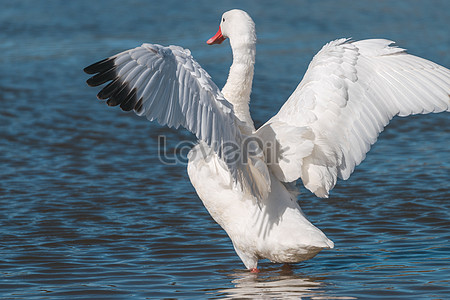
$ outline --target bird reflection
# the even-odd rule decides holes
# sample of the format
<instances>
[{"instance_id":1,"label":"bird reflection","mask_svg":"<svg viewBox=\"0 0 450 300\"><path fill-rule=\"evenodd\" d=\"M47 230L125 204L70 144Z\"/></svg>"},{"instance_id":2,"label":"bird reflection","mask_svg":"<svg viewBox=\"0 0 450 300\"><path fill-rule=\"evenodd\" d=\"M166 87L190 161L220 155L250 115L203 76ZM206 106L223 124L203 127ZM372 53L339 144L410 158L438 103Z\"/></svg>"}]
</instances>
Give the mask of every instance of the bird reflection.
<instances>
[{"instance_id":1,"label":"bird reflection","mask_svg":"<svg viewBox=\"0 0 450 300\"><path fill-rule=\"evenodd\" d=\"M290 265L285 265L281 267L278 265L277 267L263 268L260 274L250 273L247 271L237 271L229 275L235 287L224 289L217 291L226 299L298 299L302 297L311 297L315 296L326 297L323 289L323 278L315 278L301 274L296 274Z\"/></svg>"}]
</instances>

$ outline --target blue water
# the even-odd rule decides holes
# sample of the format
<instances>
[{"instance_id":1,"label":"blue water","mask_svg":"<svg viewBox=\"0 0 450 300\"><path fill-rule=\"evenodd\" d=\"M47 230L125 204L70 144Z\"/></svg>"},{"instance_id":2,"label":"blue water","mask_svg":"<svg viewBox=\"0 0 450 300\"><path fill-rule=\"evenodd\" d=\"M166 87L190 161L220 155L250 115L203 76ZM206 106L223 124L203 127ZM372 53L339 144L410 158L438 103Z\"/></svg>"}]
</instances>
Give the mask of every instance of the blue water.
<instances>
[{"instance_id":1,"label":"blue water","mask_svg":"<svg viewBox=\"0 0 450 300\"><path fill-rule=\"evenodd\" d=\"M285 268L262 260L260 274L251 274L245 270L226 235L207 213L189 182L184 165L165 166L158 160L157 136L167 135L169 148L182 140L195 141L188 132L161 127L136 116L105 105L95 98L96 90L86 86L82 69L90 63L145 42L180 45L191 50L194 56L221 87L224 83L231 60L229 45L207 46L204 42L216 32L222 12L237 7L247 10L256 22L258 35L257 58L251 108L256 125L261 125L277 111L299 82L314 54L328 41L342 36L356 39L380 37L391 39L410 52L450 67L450 2L446 0L360 1L203 1L168 0L162 1L94 1L90 0L62 1L2 0L0 4L0 275L0 299L131 299L158 298L339 299L444 299L450 295L450 122L448 113L394 119L349 180L338 182L329 199L317 199L303 188L299 199L304 212L337 244L335 249L322 252L314 259Z\"/></svg>"}]
</instances>

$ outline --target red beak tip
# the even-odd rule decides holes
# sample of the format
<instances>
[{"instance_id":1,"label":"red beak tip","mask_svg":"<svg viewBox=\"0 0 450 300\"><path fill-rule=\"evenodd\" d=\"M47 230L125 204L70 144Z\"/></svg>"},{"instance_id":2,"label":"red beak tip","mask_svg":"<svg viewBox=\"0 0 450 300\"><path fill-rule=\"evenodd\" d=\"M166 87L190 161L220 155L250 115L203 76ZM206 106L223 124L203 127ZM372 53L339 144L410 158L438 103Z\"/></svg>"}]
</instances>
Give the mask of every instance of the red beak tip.
<instances>
[{"instance_id":1,"label":"red beak tip","mask_svg":"<svg viewBox=\"0 0 450 300\"><path fill-rule=\"evenodd\" d=\"M207 41L207 44L210 45L214 44L218 44L222 43L225 39L225 37L223 37L220 26L219 29L216 34Z\"/></svg>"}]
</instances>

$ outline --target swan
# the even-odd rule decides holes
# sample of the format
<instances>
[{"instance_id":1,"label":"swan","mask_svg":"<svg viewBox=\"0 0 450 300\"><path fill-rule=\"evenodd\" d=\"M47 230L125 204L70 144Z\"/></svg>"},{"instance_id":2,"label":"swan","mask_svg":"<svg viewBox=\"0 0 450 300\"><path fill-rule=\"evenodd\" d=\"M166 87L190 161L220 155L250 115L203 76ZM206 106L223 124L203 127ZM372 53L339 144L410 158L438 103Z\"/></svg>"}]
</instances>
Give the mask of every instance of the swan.
<instances>
[{"instance_id":1,"label":"swan","mask_svg":"<svg viewBox=\"0 0 450 300\"><path fill-rule=\"evenodd\" d=\"M226 12L222 15L218 32L206 43L219 44L228 38L232 49L233 60L226 83L221 91L214 83L209 75L193 58L190 51L177 46L164 46L146 43L136 48L127 50L86 67L84 71L92 76L87 81L88 86L98 86L110 82L101 89L97 96L111 106L120 105L121 109L175 128L182 126L196 135L198 142L189 152L187 169L190 180L202 202L212 217L227 233L237 254L247 269L256 273L259 258L281 263L294 263L312 258L323 249L334 248L334 243L305 217L297 201L297 192L293 183L300 179L307 189L319 197L327 197L339 178L346 180L362 161L379 134L393 117L449 111L450 70L432 62L409 54L403 49L390 45L395 42L383 39L356 40L340 39L329 42L315 55L299 85L278 112L262 126L256 130L249 111L249 105L254 70L256 37L254 21L245 11L235 9Z\"/></svg>"}]
</instances>

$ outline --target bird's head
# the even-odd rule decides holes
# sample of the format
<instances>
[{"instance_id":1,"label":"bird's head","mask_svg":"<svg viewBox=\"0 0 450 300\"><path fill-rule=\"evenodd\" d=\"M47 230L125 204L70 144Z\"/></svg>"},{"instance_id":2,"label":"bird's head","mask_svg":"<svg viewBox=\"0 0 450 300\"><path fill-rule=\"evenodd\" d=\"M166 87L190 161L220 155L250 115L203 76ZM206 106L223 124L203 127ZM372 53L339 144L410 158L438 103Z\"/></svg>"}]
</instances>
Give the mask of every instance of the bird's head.
<instances>
[{"instance_id":1,"label":"bird's head","mask_svg":"<svg viewBox=\"0 0 450 300\"><path fill-rule=\"evenodd\" d=\"M237 9L233 9L224 13L222 16L218 32L211 38L207 42L209 45L222 43L226 38L229 38L231 44L256 44L256 38L255 25L251 17L245 11Z\"/></svg>"}]
</instances>

